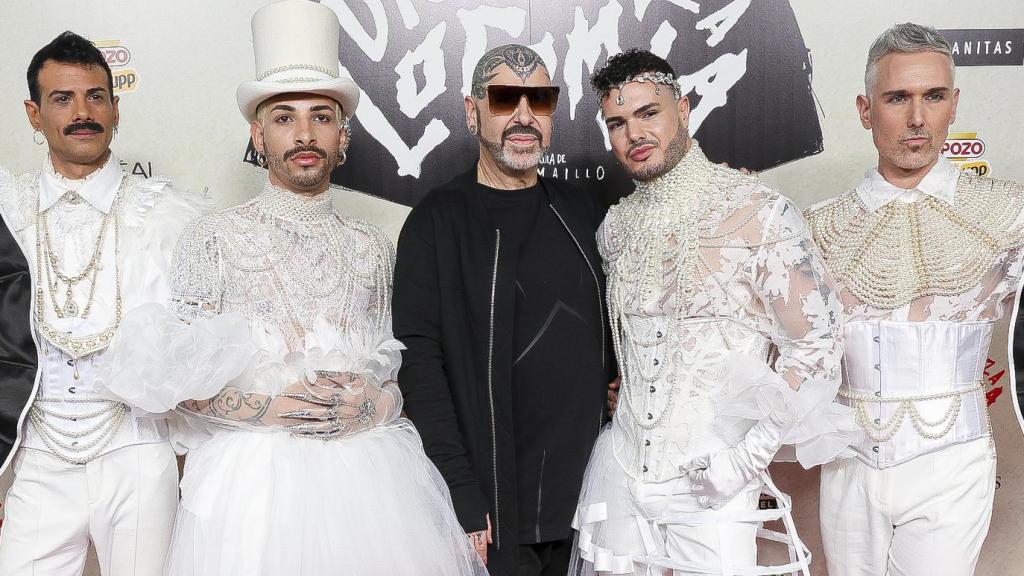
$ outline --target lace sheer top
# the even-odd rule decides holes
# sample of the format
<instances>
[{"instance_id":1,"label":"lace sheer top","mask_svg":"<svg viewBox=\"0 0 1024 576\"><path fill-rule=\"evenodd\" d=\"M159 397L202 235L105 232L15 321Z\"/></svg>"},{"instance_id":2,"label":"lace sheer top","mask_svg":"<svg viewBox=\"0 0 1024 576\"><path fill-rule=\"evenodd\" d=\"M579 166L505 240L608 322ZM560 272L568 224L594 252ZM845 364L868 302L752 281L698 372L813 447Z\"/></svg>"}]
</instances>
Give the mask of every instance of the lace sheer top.
<instances>
[{"instance_id":1,"label":"lace sheer top","mask_svg":"<svg viewBox=\"0 0 1024 576\"><path fill-rule=\"evenodd\" d=\"M779 355L774 368L794 388L815 377L831 381L838 377L842 317L837 288L825 267L800 211L789 199L768 188L756 178L708 162L696 144L673 170L655 181L639 185L637 191L612 208L597 235L608 281L613 323L621 327L615 337L620 348L639 321L661 317L677 327L687 319L714 318L734 321L777 346ZM630 355L618 350L618 357L629 362Z\"/></svg>"},{"instance_id":2,"label":"lace sheer top","mask_svg":"<svg viewBox=\"0 0 1024 576\"><path fill-rule=\"evenodd\" d=\"M233 311L264 327L270 337L279 338L287 351L300 351L307 347L306 336L324 321L342 333L367 322L379 330L389 322L391 283L394 255L390 241L375 227L335 212L330 190L309 199L268 184L260 195L247 203L205 216L190 226L179 241L172 274L172 309L185 321Z\"/></svg>"}]
</instances>

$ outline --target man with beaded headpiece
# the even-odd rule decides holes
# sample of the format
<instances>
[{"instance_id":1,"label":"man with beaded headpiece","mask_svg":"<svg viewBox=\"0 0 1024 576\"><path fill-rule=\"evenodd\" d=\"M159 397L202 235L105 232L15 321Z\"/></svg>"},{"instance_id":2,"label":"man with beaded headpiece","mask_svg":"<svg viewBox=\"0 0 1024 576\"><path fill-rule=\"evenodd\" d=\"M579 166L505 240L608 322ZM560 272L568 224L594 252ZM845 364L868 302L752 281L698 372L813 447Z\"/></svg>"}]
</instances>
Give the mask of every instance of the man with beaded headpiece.
<instances>
[{"instance_id":1,"label":"man with beaded headpiece","mask_svg":"<svg viewBox=\"0 0 1024 576\"><path fill-rule=\"evenodd\" d=\"M48 153L40 169L16 178L0 168L0 213L14 243L0 257L6 263L24 261L21 273L0 273L3 308L0 339L0 379L3 391L0 403L1 470L11 465L15 476L5 501L5 514L0 541L0 573L79 576L84 568L90 543L94 546L102 575L160 575L173 524L177 497L177 466L164 419L138 417L129 404L99 397L99 374L111 355L107 345L123 328L122 317L134 307L166 298L173 242L187 222L201 215L202 199L174 191L165 178L140 178L126 174L109 147L119 127L118 97L114 95L111 72L100 49L69 30L35 53L27 71L30 98L24 104L38 145L47 144Z\"/></svg>"},{"instance_id":2,"label":"man with beaded headpiece","mask_svg":"<svg viewBox=\"0 0 1024 576\"><path fill-rule=\"evenodd\" d=\"M269 179L254 199L200 218L180 236L174 259L170 303L143 308L126 316L124 330L112 345L113 363L105 382L105 390L153 413L175 410L173 439L188 451L178 515L165 570L171 576L378 574L484 576L487 572L458 524L444 480L424 453L417 431L401 415L402 397L395 381L401 346L391 335L390 307L393 248L378 228L345 216L334 209L330 173L343 162L360 91L352 79L339 73L340 23L331 8L306 0L285 0L260 8L251 19L258 80L242 82L235 95Z\"/></svg>"},{"instance_id":3,"label":"man with beaded headpiece","mask_svg":"<svg viewBox=\"0 0 1024 576\"><path fill-rule=\"evenodd\" d=\"M894 26L879 36L870 48L865 75L865 94L856 98L862 126L871 130L879 162L852 191L811 208L806 214L827 264L841 286L841 296L847 317L841 398L855 408L857 421L868 435L856 448L857 458L824 466L821 481L821 528L829 575L972 575L990 522L996 475L995 449L989 423L983 376L994 324L1007 313L1021 275L1024 236L1024 187L1012 182L983 178L959 171L939 153L955 117L959 95L949 43L930 27L909 23Z\"/></svg>"},{"instance_id":4,"label":"man with beaded headpiece","mask_svg":"<svg viewBox=\"0 0 1024 576\"><path fill-rule=\"evenodd\" d=\"M602 433L592 454L576 514L577 541L571 574L711 574L809 572L807 550L796 536L789 498L776 489L766 471L772 459L796 459L809 468L848 452L858 433L849 409L834 402L839 380L842 320L837 288L825 268L798 208L788 199L751 176L710 162L688 133L689 105L668 62L648 51L630 50L612 57L591 77L615 156L636 183L636 190L610 209L597 235L607 277L609 314L622 381L615 419ZM789 544L791 564L769 568L756 568L758 533ZM762 491L775 495L780 509L758 511ZM759 530L761 521L782 519L787 534Z\"/></svg>"},{"instance_id":5,"label":"man with beaded headpiece","mask_svg":"<svg viewBox=\"0 0 1024 576\"><path fill-rule=\"evenodd\" d=\"M605 392L614 370L604 314L604 285L594 235L605 209L598 192L537 174L538 162L550 145L558 92L540 55L528 47L512 44L489 49L477 63L464 104L467 130L478 138L479 157L468 170L430 192L410 213L398 241L394 299L396 336L407 346L399 376L406 396L406 411L423 436L425 450L441 471L450 488L459 519L493 574L522 576L565 575L572 545L571 521L590 450L603 422Z\"/></svg>"}]
</instances>

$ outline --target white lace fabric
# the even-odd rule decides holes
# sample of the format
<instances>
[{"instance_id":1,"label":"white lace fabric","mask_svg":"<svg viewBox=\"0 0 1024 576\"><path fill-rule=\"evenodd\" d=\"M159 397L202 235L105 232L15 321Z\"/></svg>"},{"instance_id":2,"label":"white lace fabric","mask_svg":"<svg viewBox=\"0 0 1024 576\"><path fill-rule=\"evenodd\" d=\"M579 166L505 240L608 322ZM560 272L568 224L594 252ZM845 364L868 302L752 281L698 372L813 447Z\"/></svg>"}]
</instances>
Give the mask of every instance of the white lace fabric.
<instances>
[{"instance_id":1,"label":"white lace fabric","mask_svg":"<svg viewBox=\"0 0 1024 576\"><path fill-rule=\"evenodd\" d=\"M806 466L823 463L846 451L856 432L848 410L833 402L840 379L842 316L838 291L810 237L810 231L795 204L752 177L710 163L695 145L672 171L655 181L638 185L638 190L611 209L597 236L607 275L614 336L622 376L620 461L629 472L654 480L678 476L678 465L699 453L734 445L754 422L771 413L787 424L785 459L797 458ZM777 351L773 373L768 367L769 344Z\"/></svg>"},{"instance_id":2,"label":"white lace fabric","mask_svg":"<svg viewBox=\"0 0 1024 576\"><path fill-rule=\"evenodd\" d=\"M391 281L394 258L390 241L375 227L336 213L330 191L308 199L268 184L261 194L247 203L204 216L190 225L179 238L171 274L170 308L154 306L129 313L125 319L110 389L121 398L128 394L136 405L157 413L179 407L218 425L258 428L270 425L273 399L302 381L316 382L318 370L346 373L355 381L326 394L339 396L341 418L352 417L344 429L349 434L396 420L401 412L401 395L394 380L400 361L400 344L392 338L390 322ZM346 414L346 405L359 405L369 398L376 407L372 414ZM183 445L191 443L185 427ZM135 376L134 390L126 383Z\"/></svg>"}]
</instances>

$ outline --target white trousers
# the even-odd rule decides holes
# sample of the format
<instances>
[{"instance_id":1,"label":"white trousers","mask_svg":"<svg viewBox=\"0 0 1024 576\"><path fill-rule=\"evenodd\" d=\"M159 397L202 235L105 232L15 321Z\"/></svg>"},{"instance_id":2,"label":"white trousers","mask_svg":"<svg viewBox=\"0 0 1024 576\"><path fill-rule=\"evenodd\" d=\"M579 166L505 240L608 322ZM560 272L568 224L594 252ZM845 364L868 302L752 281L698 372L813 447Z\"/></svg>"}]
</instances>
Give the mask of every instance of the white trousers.
<instances>
[{"instance_id":1,"label":"white trousers","mask_svg":"<svg viewBox=\"0 0 1024 576\"><path fill-rule=\"evenodd\" d=\"M969 576L973 574L990 524L995 485L996 460L988 438L981 438L920 456L891 468L875 469L856 459L836 460L822 467L820 508L821 533L829 576Z\"/></svg>"},{"instance_id":2,"label":"white trousers","mask_svg":"<svg viewBox=\"0 0 1024 576\"><path fill-rule=\"evenodd\" d=\"M21 448L13 459L14 479L5 501L5 515L0 536L0 575L77 576L83 574L89 543L94 543L102 576L160 576L168 549L177 503L177 465L173 451L167 442L127 446L98 457L83 465L68 464L45 451Z\"/></svg>"}]
</instances>

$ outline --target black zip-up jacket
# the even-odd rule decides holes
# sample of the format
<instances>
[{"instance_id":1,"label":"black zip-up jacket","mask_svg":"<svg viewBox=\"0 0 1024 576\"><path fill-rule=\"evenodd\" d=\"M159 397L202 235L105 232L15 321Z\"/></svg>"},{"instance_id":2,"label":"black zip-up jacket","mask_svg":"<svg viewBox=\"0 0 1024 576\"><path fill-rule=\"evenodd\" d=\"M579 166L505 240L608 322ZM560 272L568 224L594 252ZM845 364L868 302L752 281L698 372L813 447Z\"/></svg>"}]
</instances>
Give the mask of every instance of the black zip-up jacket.
<instances>
[{"instance_id":1,"label":"black zip-up jacket","mask_svg":"<svg viewBox=\"0 0 1024 576\"><path fill-rule=\"evenodd\" d=\"M30 401L34 386L37 367L37 355L30 322L31 292L31 280L29 266L21 249L4 221L0 217L0 472L4 469L11 456L11 450L18 437L20 416Z\"/></svg>"},{"instance_id":2,"label":"black zip-up jacket","mask_svg":"<svg viewBox=\"0 0 1024 576\"><path fill-rule=\"evenodd\" d=\"M425 451L447 481L459 521L466 532L486 530L486 514L491 518L494 542L489 549L488 570L493 574L513 573L518 563L516 481L511 380L514 351L515 278L518 247L501 244L500 233L490 219L481 196L475 193L476 164L471 170L429 192L408 216L398 241L393 303L394 335L407 347L398 377L406 412L423 438ZM607 379L595 387L593 397L566 400L591 404L596 423L603 414L607 383L615 372L605 306L605 287L595 235L605 211L601 196L562 181L540 178L548 206L562 222L591 271L601 307L599 325Z\"/></svg>"}]
</instances>

